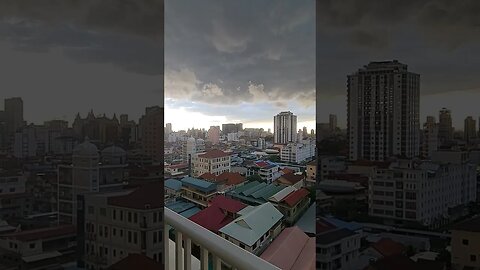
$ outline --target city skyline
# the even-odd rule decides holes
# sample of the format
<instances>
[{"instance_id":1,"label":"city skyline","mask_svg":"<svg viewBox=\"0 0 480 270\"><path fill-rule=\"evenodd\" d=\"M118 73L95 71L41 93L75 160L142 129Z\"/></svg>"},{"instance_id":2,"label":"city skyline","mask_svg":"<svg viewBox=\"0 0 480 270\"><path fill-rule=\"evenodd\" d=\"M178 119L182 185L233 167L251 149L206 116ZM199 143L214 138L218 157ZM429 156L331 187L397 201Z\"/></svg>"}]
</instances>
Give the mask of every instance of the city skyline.
<instances>
[{"instance_id":1,"label":"city skyline","mask_svg":"<svg viewBox=\"0 0 480 270\"><path fill-rule=\"evenodd\" d=\"M314 36L315 1L292 2L288 1L262 2L254 1L228 2L214 0L206 2L186 1L172 1L166 3L165 36L165 122L171 122L180 129L186 129L193 126L205 128L227 122L241 122L253 127L273 128L273 116L281 111L294 110L301 120L312 129L315 125Z\"/></svg>"},{"instance_id":2,"label":"city skyline","mask_svg":"<svg viewBox=\"0 0 480 270\"><path fill-rule=\"evenodd\" d=\"M339 127L346 128L346 77L368 62L396 60L408 64L409 70L422 76L420 88L420 123L424 123L428 114L438 118L438 112L445 107L452 110L453 124L456 128L463 127L463 119L470 114L477 120L480 115L480 109L475 103L480 97L480 79L477 75L476 68L480 63L480 56L477 52L480 45L478 28L475 24L479 8L474 1L466 1L459 5L450 2L430 0L426 1L405 1L395 9L391 9L389 1L376 2L351 0L341 4L329 1L317 1L317 45L316 55L317 59L317 118L319 122L327 122L329 113L337 113ZM354 5L360 8L351 9Z\"/></svg>"}]
</instances>

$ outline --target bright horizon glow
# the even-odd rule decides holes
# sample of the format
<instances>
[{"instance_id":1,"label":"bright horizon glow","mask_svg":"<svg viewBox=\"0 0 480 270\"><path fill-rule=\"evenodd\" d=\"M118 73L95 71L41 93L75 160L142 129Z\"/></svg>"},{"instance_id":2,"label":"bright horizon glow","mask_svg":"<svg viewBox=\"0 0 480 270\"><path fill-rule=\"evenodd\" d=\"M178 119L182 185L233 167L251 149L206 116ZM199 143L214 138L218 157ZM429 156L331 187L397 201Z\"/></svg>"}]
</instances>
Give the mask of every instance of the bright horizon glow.
<instances>
[{"instance_id":1,"label":"bright horizon glow","mask_svg":"<svg viewBox=\"0 0 480 270\"><path fill-rule=\"evenodd\" d=\"M225 116L211 116L203 114L199 112L189 112L184 108L170 108L169 106L165 106L165 123L171 123L173 131L187 130L192 128L201 129L203 128L207 130L212 126L222 126L222 124L231 123L242 123L244 128L262 128L267 132L269 128L273 134L273 114L270 121L252 121L237 119L229 119ZM302 129L305 125L307 128L309 134L311 129L315 129L315 120L308 121L301 121L297 122L297 129Z\"/></svg>"}]
</instances>

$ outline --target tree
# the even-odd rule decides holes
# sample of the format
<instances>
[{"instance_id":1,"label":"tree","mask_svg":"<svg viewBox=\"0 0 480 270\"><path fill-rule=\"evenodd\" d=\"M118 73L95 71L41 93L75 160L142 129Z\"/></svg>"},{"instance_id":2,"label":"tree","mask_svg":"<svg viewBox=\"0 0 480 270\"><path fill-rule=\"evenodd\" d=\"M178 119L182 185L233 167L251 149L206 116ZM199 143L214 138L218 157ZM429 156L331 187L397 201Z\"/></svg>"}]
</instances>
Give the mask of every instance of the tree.
<instances>
[{"instance_id":1,"label":"tree","mask_svg":"<svg viewBox=\"0 0 480 270\"><path fill-rule=\"evenodd\" d=\"M254 174L249 176L245 179L248 181L255 181L262 182L264 181L258 174Z\"/></svg>"},{"instance_id":2,"label":"tree","mask_svg":"<svg viewBox=\"0 0 480 270\"><path fill-rule=\"evenodd\" d=\"M279 155L268 155L267 160L274 162L280 162L281 160Z\"/></svg>"}]
</instances>

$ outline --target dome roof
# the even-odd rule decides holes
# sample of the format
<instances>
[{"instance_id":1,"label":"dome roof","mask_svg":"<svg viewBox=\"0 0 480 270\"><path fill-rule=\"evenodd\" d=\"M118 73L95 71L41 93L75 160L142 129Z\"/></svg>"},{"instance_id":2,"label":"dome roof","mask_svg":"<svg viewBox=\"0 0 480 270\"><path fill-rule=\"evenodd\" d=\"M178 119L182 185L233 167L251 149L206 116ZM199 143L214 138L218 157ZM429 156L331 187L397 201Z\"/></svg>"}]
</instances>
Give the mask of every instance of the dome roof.
<instances>
[{"instance_id":1,"label":"dome roof","mask_svg":"<svg viewBox=\"0 0 480 270\"><path fill-rule=\"evenodd\" d=\"M78 145L74 148L73 153L74 155L85 156L98 156L98 149L94 144L89 141L88 137L87 137L84 142Z\"/></svg>"},{"instance_id":2,"label":"dome roof","mask_svg":"<svg viewBox=\"0 0 480 270\"><path fill-rule=\"evenodd\" d=\"M107 147L102 150L102 155L126 155L126 151L120 147L113 145L108 147Z\"/></svg>"}]
</instances>

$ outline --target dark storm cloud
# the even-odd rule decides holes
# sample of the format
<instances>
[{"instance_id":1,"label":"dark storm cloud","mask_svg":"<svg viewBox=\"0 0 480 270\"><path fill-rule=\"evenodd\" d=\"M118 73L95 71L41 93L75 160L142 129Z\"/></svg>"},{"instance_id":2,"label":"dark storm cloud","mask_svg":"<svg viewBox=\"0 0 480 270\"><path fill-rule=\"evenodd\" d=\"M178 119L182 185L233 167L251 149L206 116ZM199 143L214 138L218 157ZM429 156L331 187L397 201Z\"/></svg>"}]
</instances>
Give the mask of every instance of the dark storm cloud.
<instances>
[{"instance_id":1,"label":"dark storm cloud","mask_svg":"<svg viewBox=\"0 0 480 270\"><path fill-rule=\"evenodd\" d=\"M90 30L103 30L142 36L155 39L161 39L163 35L163 1L159 0L50 0L0 0L0 16L4 18L22 18L36 20L51 24L59 24L70 23L81 26Z\"/></svg>"},{"instance_id":2,"label":"dark storm cloud","mask_svg":"<svg viewBox=\"0 0 480 270\"><path fill-rule=\"evenodd\" d=\"M212 104L237 104L243 102L255 103L270 102L274 105L284 107L294 101L310 107L314 102L314 34L314 1L181 1L166 2L165 56L166 96L178 99L190 99Z\"/></svg>"},{"instance_id":3,"label":"dark storm cloud","mask_svg":"<svg viewBox=\"0 0 480 270\"><path fill-rule=\"evenodd\" d=\"M11 42L16 49L37 52L46 52L52 48L63 48L66 55L82 62L91 62L110 63L123 68L127 71L150 75L163 75L163 8L162 1L157 0L125 1L106 1L75 1L71 0L59 1L50 0L38 1L29 1L23 0L7 1L0 1L0 18L4 21L0 25L0 32L3 39Z\"/></svg>"},{"instance_id":4,"label":"dark storm cloud","mask_svg":"<svg viewBox=\"0 0 480 270\"><path fill-rule=\"evenodd\" d=\"M371 61L379 61L396 59L409 65L409 70L421 74L421 119L426 115L437 115L440 108L444 106L460 112L460 106L448 98L448 93L479 93L480 79L477 74L480 63L480 15L480 2L472 0L460 1L435 0L413 1L393 1L356 0L338 1L318 0L317 5L317 84L317 118L323 121L328 118L329 113L339 114L339 123L345 126L346 114L345 96L346 92L346 76ZM436 102L427 102L430 98ZM457 120L457 126L462 124Z\"/></svg>"}]
</instances>

